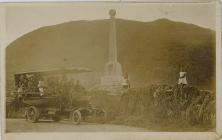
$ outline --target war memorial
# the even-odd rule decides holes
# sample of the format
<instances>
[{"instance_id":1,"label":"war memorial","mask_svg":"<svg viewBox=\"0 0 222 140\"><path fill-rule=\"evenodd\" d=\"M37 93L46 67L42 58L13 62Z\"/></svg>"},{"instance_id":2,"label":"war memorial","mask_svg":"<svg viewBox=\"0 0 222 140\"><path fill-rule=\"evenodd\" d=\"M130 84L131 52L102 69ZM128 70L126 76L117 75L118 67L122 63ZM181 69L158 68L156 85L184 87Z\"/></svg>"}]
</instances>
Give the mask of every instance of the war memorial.
<instances>
[{"instance_id":1,"label":"war memorial","mask_svg":"<svg viewBox=\"0 0 222 140\"><path fill-rule=\"evenodd\" d=\"M61 33L61 28L63 24L57 26L53 26L54 32L58 32L55 37L49 36L57 41L64 37L65 43L68 47L57 52L53 49L51 50L57 53L67 50L62 59L60 67L53 69L20 72L14 73L14 89L7 88L6 115L6 119L23 119L35 124L41 124L41 120L51 120L56 123L65 121L75 125L88 124L95 123L98 127L102 124L107 125L119 125L143 128L142 131L171 131L184 132L214 131L216 123L216 111L215 107L216 101L215 85L211 82L214 77L214 61L211 56L215 56L214 51L207 46L203 51L210 56L203 59L203 58L195 41L186 46L186 40L180 44L182 47L178 49L172 48L178 44L174 39L179 36L185 36L189 33L184 33L187 29L201 32L197 38L203 33L206 35L200 41L207 39L210 45L214 44L213 39L215 37L213 31L184 23L176 22L165 19L161 19L151 22L141 22L115 18L119 15L115 9L108 10L109 19L98 21L84 21L65 23L64 32ZM15 60L12 55L8 55L7 66L12 75L11 70ZM56 55L51 59L49 54L49 58L44 61L50 60L54 62L49 64L59 65L60 60ZM183 32L172 31L173 33L163 31L181 27L183 27ZM17 45L15 41L9 48L8 54L13 52L13 47ZM81 67L68 67L68 63L73 64L82 64ZM6 131L11 132L11 125L6 124ZM205 63L209 63L212 69L205 69ZM200 86L198 84L202 79L206 79L204 84ZM37 30L37 38L41 38L41 31ZM69 31L73 30L72 35L77 38L70 37L70 33L64 34ZM72 48L75 54L71 58L70 48ZM29 41L29 35L21 41ZM91 43L86 44L88 35ZM31 59L37 62L41 57ZM73 33L78 32L80 27L81 33L76 35ZM198 66L202 67L202 71L199 73ZM156 54L151 52L157 48ZM33 67L36 65L31 65L27 62L28 66ZM43 40L41 45L48 41ZM83 49L85 44L87 52ZM190 50L184 48L191 46ZM90 22L95 22L92 27ZM67 67L61 67L67 63ZM159 30L164 32L160 35ZM169 59L166 63L164 58ZM136 38L134 34L141 37ZM14 131L21 131L15 128ZM126 36L126 31L130 31ZM68 42L72 42L69 47ZM51 45L46 44L46 48ZM60 43L54 43L55 46ZM61 43L64 48L67 47ZM164 47L170 48L164 50ZM103 51L94 51L95 49ZM99 57L104 56L102 60ZM45 62L39 62L39 65ZM150 45L151 41L155 42ZM138 48L134 46L138 44ZM97 60L99 63L93 62ZM135 43L131 40L136 40ZM32 42L30 44L36 44Z\"/></svg>"}]
</instances>

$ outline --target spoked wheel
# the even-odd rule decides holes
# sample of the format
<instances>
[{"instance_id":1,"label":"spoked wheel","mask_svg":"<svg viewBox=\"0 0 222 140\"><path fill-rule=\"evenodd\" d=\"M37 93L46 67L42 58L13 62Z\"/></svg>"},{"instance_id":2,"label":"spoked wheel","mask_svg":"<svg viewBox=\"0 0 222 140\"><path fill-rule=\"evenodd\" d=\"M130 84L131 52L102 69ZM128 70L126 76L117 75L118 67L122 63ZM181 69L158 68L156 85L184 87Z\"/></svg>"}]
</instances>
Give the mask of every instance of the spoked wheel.
<instances>
[{"instance_id":1,"label":"spoked wheel","mask_svg":"<svg viewBox=\"0 0 222 140\"><path fill-rule=\"evenodd\" d=\"M76 125L80 124L81 120L81 112L79 110L75 110L71 112L71 119L72 123Z\"/></svg>"},{"instance_id":2,"label":"spoked wheel","mask_svg":"<svg viewBox=\"0 0 222 140\"><path fill-rule=\"evenodd\" d=\"M28 108L26 112L26 116L27 120L33 123L37 122L39 118L39 111L36 107L32 106Z\"/></svg>"}]
</instances>

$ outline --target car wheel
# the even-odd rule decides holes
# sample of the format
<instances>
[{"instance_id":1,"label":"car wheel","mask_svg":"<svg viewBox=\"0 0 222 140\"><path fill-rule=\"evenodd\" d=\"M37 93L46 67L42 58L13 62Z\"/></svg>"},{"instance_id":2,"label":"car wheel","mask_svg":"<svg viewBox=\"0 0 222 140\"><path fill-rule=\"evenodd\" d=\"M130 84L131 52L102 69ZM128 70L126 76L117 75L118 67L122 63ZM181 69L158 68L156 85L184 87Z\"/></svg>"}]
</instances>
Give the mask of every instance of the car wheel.
<instances>
[{"instance_id":1,"label":"car wheel","mask_svg":"<svg viewBox=\"0 0 222 140\"><path fill-rule=\"evenodd\" d=\"M72 123L76 125L80 124L81 120L81 116L82 118L81 113L79 110L75 110L71 112L71 119Z\"/></svg>"},{"instance_id":2,"label":"car wheel","mask_svg":"<svg viewBox=\"0 0 222 140\"><path fill-rule=\"evenodd\" d=\"M27 120L33 123L37 122L39 118L39 110L34 106L32 106L27 109L26 116Z\"/></svg>"}]
</instances>

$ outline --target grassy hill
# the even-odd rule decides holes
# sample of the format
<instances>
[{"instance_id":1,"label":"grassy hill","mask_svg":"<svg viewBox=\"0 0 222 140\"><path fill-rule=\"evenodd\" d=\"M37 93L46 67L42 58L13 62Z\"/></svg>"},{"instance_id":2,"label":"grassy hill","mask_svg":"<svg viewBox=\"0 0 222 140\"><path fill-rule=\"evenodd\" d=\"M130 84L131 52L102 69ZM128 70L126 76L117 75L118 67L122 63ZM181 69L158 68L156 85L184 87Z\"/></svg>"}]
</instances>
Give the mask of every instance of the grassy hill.
<instances>
[{"instance_id":1,"label":"grassy hill","mask_svg":"<svg viewBox=\"0 0 222 140\"><path fill-rule=\"evenodd\" d=\"M132 86L142 86L152 84L173 84L177 82L179 69L180 65L188 66L188 82L193 85L208 89L214 89L215 81L215 31L187 23L171 21L167 19L161 19L151 22L142 22L119 19L117 19L117 36L118 58L119 61L122 65L124 73L128 73ZM13 73L23 71L69 66L73 65L76 66L88 67L97 72L102 73L104 69L104 66L108 59L109 19L104 20L86 21L73 21L51 26L43 27L24 35L13 42L6 48L6 62L7 80L11 79Z\"/></svg>"}]
</instances>

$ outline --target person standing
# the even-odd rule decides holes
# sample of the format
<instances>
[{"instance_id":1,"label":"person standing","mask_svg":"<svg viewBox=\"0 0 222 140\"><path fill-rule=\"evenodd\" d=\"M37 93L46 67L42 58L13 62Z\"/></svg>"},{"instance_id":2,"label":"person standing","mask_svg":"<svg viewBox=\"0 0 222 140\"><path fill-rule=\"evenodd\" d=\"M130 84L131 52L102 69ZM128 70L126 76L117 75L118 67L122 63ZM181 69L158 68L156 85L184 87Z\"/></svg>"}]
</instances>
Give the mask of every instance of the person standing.
<instances>
[{"instance_id":1,"label":"person standing","mask_svg":"<svg viewBox=\"0 0 222 140\"><path fill-rule=\"evenodd\" d=\"M40 78L38 83L39 93L40 91L40 96L43 96L44 94L45 83L43 78Z\"/></svg>"},{"instance_id":2,"label":"person standing","mask_svg":"<svg viewBox=\"0 0 222 140\"><path fill-rule=\"evenodd\" d=\"M186 93L182 92L185 90L183 90L185 85L186 87L187 83L188 85L186 77L187 73L183 68L183 67L180 68L179 77L178 84L180 87L180 99L183 100L181 99L186 99L187 97Z\"/></svg>"},{"instance_id":3,"label":"person standing","mask_svg":"<svg viewBox=\"0 0 222 140\"><path fill-rule=\"evenodd\" d=\"M187 73L183 68L182 66L180 69L179 76L178 85L187 85L188 84L187 81L186 77Z\"/></svg>"}]
</instances>

